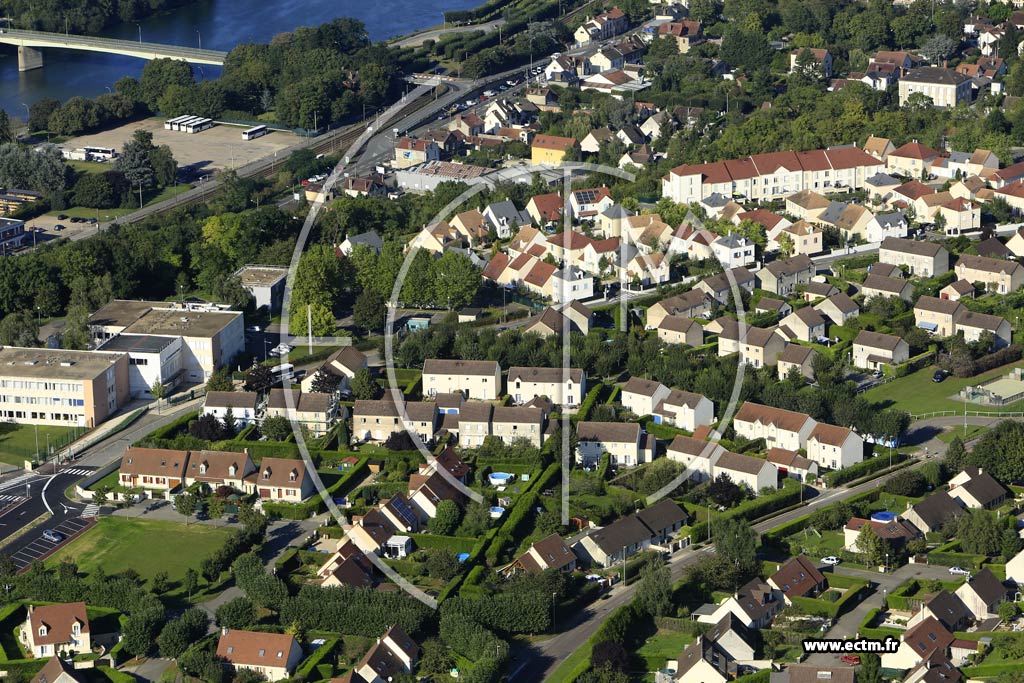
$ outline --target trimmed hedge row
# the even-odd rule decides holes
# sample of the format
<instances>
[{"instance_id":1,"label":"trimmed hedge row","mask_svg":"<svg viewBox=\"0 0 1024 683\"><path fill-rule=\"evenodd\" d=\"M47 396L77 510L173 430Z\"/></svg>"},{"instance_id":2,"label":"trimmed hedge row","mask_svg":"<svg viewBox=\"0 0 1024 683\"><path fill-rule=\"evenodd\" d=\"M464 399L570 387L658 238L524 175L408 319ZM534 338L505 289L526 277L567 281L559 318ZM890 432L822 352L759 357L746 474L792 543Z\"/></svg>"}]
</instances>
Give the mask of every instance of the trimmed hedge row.
<instances>
[{"instance_id":1,"label":"trimmed hedge row","mask_svg":"<svg viewBox=\"0 0 1024 683\"><path fill-rule=\"evenodd\" d=\"M339 642L338 638L331 638L319 647L297 667L295 676L308 679L310 674L316 667L322 663L324 659L332 654L338 646Z\"/></svg>"},{"instance_id":2,"label":"trimmed hedge row","mask_svg":"<svg viewBox=\"0 0 1024 683\"><path fill-rule=\"evenodd\" d=\"M477 539L464 537L440 536L431 534L411 533L405 535L412 539L415 543L418 549L432 549L441 548L448 549L457 554L464 552L470 553L473 549L477 542Z\"/></svg>"},{"instance_id":3,"label":"trimmed hedge row","mask_svg":"<svg viewBox=\"0 0 1024 683\"><path fill-rule=\"evenodd\" d=\"M810 526L810 521L814 513L810 513L771 529L762 535L762 543L766 545L775 545L782 542L787 537ZM874 489L851 497L842 502L852 505L862 500L875 501L881 496L878 490ZM838 502L822 508L822 510L838 504Z\"/></svg>"},{"instance_id":4,"label":"trimmed hedge row","mask_svg":"<svg viewBox=\"0 0 1024 683\"><path fill-rule=\"evenodd\" d=\"M899 640L902 638L903 632L897 629L874 627L868 625L875 621L881 611L880 608L872 608L865 616L859 626L858 632L861 637L882 640L889 636L893 637Z\"/></svg>"},{"instance_id":5,"label":"trimmed hedge row","mask_svg":"<svg viewBox=\"0 0 1024 683\"><path fill-rule=\"evenodd\" d=\"M536 492L544 489L547 485L558 473L560 469L560 464L552 463L538 476L531 477L531 481L524 492L514 504L506 519L498 528L493 541L487 548L485 555L485 562L492 567L498 564L501 554L509 544L513 543L527 520L527 515L531 514L533 509L539 503L539 497Z\"/></svg>"},{"instance_id":6,"label":"trimmed hedge row","mask_svg":"<svg viewBox=\"0 0 1024 683\"><path fill-rule=\"evenodd\" d=\"M809 598L798 596L791 597L793 604L806 613L815 616L834 618L843 612L845 606L860 595L869 582L865 580L852 579L845 577L848 581L835 581L841 577L829 576L829 583L838 588L849 588L840 599L835 602L830 602L820 598ZM841 583L850 583L846 586L842 586Z\"/></svg>"},{"instance_id":7,"label":"trimmed hedge row","mask_svg":"<svg viewBox=\"0 0 1024 683\"><path fill-rule=\"evenodd\" d=\"M874 473L889 467L889 458L881 456L864 460L852 466L828 472L822 477L830 488ZM908 455L896 453L893 457L892 462L893 466L903 462L908 459Z\"/></svg>"},{"instance_id":8,"label":"trimmed hedge row","mask_svg":"<svg viewBox=\"0 0 1024 683\"><path fill-rule=\"evenodd\" d=\"M928 563L941 566L949 567L958 566L975 572L980 571L982 566L987 559L988 556L963 553L931 551L928 555Z\"/></svg>"},{"instance_id":9,"label":"trimmed hedge row","mask_svg":"<svg viewBox=\"0 0 1024 683\"><path fill-rule=\"evenodd\" d=\"M760 497L745 501L735 508L726 511L716 521L728 519L754 520L785 508L799 504L801 496L800 489L804 484L797 484L796 486L790 485L774 494ZM691 543L695 544L706 540L708 536L708 522L702 522L692 527L690 534Z\"/></svg>"},{"instance_id":10,"label":"trimmed hedge row","mask_svg":"<svg viewBox=\"0 0 1024 683\"><path fill-rule=\"evenodd\" d=\"M960 667L961 673L968 678L983 678L994 677L1005 671L1008 672L1024 672L1024 662L1000 662L988 664L983 663L978 665L964 667Z\"/></svg>"},{"instance_id":11,"label":"trimmed hedge row","mask_svg":"<svg viewBox=\"0 0 1024 683\"><path fill-rule=\"evenodd\" d=\"M571 417L574 424L583 421L587 420L589 415L592 410L605 386L603 383L596 383L589 391L583 400L577 413Z\"/></svg>"}]
</instances>

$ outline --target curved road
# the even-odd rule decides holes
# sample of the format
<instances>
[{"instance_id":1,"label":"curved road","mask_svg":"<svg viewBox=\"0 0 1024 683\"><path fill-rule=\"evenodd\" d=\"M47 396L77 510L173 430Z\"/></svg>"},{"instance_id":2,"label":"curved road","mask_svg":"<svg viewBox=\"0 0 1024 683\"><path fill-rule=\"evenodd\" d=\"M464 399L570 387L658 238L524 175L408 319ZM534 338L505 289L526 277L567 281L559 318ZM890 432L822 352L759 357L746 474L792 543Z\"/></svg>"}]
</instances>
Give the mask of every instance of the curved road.
<instances>
[{"instance_id":1,"label":"curved road","mask_svg":"<svg viewBox=\"0 0 1024 683\"><path fill-rule=\"evenodd\" d=\"M399 47L413 47L418 46L428 40L436 40L444 35L458 33L478 31L482 31L486 33L492 32L505 25L505 19L496 19L485 24L462 26L454 26L428 30L403 38L396 40L392 44Z\"/></svg>"}]
</instances>

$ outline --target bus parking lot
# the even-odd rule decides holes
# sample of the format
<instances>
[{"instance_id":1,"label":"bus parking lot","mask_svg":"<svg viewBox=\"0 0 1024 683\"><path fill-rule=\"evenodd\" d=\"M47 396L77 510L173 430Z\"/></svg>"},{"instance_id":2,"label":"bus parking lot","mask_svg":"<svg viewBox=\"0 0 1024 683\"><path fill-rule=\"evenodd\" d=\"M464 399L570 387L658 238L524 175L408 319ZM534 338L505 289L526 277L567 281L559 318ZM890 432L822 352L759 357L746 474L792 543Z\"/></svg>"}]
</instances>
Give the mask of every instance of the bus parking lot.
<instances>
[{"instance_id":1,"label":"bus parking lot","mask_svg":"<svg viewBox=\"0 0 1024 683\"><path fill-rule=\"evenodd\" d=\"M272 131L268 134L253 140L242 140L242 133L251 126L218 125L198 133L190 133L165 129L163 118L150 118L92 134L69 139L61 145L67 149L90 147L112 147L119 151L136 130L141 129L152 133L154 145L168 145L180 167L193 167L198 173L209 172L224 168L240 167L296 144L300 139L290 132Z\"/></svg>"}]
</instances>

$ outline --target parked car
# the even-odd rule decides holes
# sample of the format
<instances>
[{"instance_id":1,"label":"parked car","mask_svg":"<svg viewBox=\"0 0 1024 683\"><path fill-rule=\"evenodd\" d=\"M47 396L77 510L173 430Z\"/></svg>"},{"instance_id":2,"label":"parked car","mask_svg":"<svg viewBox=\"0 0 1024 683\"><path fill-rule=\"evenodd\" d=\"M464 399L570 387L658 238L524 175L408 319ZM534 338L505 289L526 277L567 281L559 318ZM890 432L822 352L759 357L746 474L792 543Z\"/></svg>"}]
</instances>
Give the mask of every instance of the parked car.
<instances>
[{"instance_id":1,"label":"parked car","mask_svg":"<svg viewBox=\"0 0 1024 683\"><path fill-rule=\"evenodd\" d=\"M944 370L935 370L935 372L933 375L932 381L936 383L940 383L947 377L949 373Z\"/></svg>"},{"instance_id":2,"label":"parked car","mask_svg":"<svg viewBox=\"0 0 1024 683\"><path fill-rule=\"evenodd\" d=\"M65 226L61 224L56 224L54 227L54 231L63 231L65 228Z\"/></svg>"},{"instance_id":3,"label":"parked car","mask_svg":"<svg viewBox=\"0 0 1024 683\"><path fill-rule=\"evenodd\" d=\"M827 556L821 559L821 563L830 566L837 566L842 561L838 557L832 556Z\"/></svg>"},{"instance_id":4,"label":"parked car","mask_svg":"<svg viewBox=\"0 0 1024 683\"><path fill-rule=\"evenodd\" d=\"M65 535L60 532L53 530L48 530L44 531L42 535L45 540L55 543L59 543L65 539Z\"/></svg>"},{"instance_id":5,"label":"parked car","mask_svg":"<svg viewBox=\"0 0 1024 683\"><path fill-rule=\"evenodd\" d=\"M842 663L854 665L859 665L861 662L860 656L855 654L845 654L840 657Z\"/></svg>"},{"instance_id":6,"label":"parked car","mask_svg":"<svg viewBox=\"0 0 1024 683\"><path fill-rule=\"evenodd\" d=\"M68 219L68 216L63 214L61 214L57 216L57 219L62 221Z\"/></svg>"},{"instance_id":7,"label":"parked car","mask_svg":"<svg viewBox=\"0 0 1024 683\"><path fill-rule=\"evenodd\" d=\"M953 566L948 570L951 575L962 576L971 576L969 571L958 566Z\"/></svg>"}]
</instances>

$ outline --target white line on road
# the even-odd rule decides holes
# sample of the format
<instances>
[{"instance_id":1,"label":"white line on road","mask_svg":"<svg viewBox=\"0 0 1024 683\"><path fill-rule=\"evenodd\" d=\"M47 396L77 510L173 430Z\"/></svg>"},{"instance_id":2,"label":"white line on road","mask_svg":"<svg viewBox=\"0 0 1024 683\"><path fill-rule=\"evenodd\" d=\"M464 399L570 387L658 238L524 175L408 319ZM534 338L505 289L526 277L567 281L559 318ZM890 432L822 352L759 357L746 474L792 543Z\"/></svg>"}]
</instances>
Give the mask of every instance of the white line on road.
<instances>
[{"instance_id":1,"label":"white line on road","mask_svg":"<svg viewBox=\"0 0 1024 683\"><path fill-rule=\"evenodd\" d=\"M52 509L49 504L46 498L46 490L52 481L53 481L54 477L49 477L43 487L42 492L42 498L45 506L47 510L51 515L54 514Z\"/></svg>"}]
</instances>

